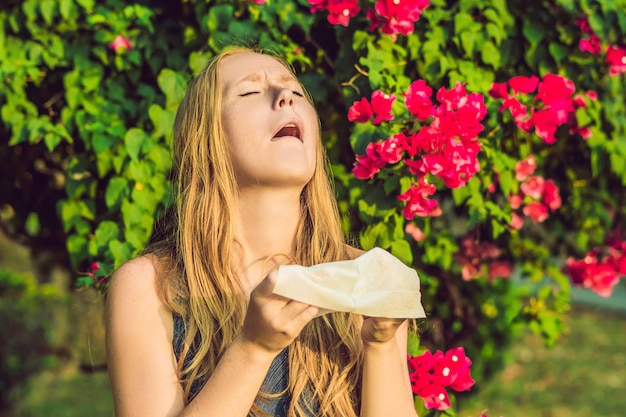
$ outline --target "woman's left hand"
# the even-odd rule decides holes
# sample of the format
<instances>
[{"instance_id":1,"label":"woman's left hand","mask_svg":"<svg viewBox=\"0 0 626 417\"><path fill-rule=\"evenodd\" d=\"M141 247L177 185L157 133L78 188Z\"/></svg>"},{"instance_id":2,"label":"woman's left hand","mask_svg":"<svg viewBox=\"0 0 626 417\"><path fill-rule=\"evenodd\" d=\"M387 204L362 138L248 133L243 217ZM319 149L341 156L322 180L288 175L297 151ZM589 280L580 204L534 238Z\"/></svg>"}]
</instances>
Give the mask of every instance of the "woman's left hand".
<instances>
[{"instance_id":1,"label":"woman's left hand","mask_svg":"<svg viewBox=\"0 0 626 417\"><path fill-rule=\"evenodd\" d=\"M384 344L393 340L396 334L397 329L407 320L405 319L399 319L375 317L365 317L361 331L361 336L364 344L369 345L373 345Z\"/></svg>"}]
</instances>

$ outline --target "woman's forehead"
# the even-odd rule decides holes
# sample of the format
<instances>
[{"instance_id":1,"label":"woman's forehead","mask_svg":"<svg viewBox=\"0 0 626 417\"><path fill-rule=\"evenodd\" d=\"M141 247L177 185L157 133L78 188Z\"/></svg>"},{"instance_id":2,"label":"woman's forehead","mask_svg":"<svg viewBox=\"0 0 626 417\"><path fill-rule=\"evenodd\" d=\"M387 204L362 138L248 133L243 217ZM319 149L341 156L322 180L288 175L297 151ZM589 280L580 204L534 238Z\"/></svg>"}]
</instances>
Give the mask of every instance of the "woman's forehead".
<instances>
[{"instance_id":1,"label":"woman's forehead","mask_svg":"<svg viewBox=\"0 0 626 417\"><path fill-rule=\"evenodd\" d=\"M270 56L251 52L245 52L227 56L221 61L219 70L221 83L224 88L228 88L247 81L259 81L268 78L274 79L279 82L297 81L292 72L282 63L276 59Z\"/></svg>"}]
</instances>

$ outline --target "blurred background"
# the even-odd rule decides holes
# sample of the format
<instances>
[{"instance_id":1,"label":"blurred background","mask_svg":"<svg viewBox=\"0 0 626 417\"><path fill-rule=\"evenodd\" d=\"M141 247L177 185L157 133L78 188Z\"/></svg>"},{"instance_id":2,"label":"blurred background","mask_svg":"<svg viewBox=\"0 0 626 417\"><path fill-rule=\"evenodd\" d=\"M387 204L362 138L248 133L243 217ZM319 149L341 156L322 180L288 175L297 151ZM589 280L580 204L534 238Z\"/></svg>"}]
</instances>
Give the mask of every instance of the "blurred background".
<instances>
[{"instance_id":1,"label":"blurred background","mask_svg":"<svg viewBox=\"0 0 626 417\"><path fill-rule=\"evenodd\" d=\"M113 416L113 408L105 361L102 292L113 269L139 252L152 233L155 221L170 204L171 132L175 113L188 81L216 53L232 43L260 46L283 55L310 91L319 112L345 233L365 250L379 245L421 273L424 307L430 314L421 327L420 346L410 345L412 357L429 350L463 347L473 362L471 372L476 382L469 392L449 393L455 407L420 417L626 416L626 150L626 0L202 0L1 0L0 5L0 232L0 366L0 417Z\"/></svg>"}]
</instances>

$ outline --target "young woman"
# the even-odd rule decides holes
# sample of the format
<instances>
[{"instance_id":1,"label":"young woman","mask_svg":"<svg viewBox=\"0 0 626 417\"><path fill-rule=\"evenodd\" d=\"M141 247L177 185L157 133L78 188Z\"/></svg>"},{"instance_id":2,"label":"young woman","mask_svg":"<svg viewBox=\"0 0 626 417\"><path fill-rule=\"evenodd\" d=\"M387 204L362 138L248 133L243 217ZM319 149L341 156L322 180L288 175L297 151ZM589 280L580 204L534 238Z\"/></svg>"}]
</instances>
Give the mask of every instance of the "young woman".
<instances>
[{"instance_id":1,"label":"young woman","mask_svg":"<svg viewBox=\"0 0 626 417\"><path fill-rule=\"evenodd\" d=\"M192 81L178 112L175 124L175 165L178 190L176 214L143 255L122 265L113 276L107 295L107 344L108 364L117 416L351 416L392 417L415 416L406 361L407 321L366 317L345 313L318 314L320 309L273 294L277 266L292 262L306 266L358 257L360 252L344 243L338 213L327 173L317 114L310 99L288 65L275 57L235 47L219 55Z\"/></svg>"}]
</instances>

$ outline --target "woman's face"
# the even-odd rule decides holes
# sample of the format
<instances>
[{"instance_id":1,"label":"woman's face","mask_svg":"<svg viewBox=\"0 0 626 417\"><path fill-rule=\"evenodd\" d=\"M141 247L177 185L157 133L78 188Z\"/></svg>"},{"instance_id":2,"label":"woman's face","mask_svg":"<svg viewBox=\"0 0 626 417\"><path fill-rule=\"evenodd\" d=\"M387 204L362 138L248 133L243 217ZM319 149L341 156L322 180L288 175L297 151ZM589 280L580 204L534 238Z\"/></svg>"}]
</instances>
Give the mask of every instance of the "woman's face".
<instances>
[{"instance_id":1,"label":"woman's face","mask_svg":"<svg viewBox=\"0 0 626 417\"><path fill-rule=\"evenodd\" d=\"M249 52L245 52L225 57L220 64L219 75L222 92L222 122L228 143L239 187L304 187L312 177L315 169L319 130L317 114L312 104L308 101L300 84L291 72L282 64L270 56Z\"/></svg>"}]
</instances>

